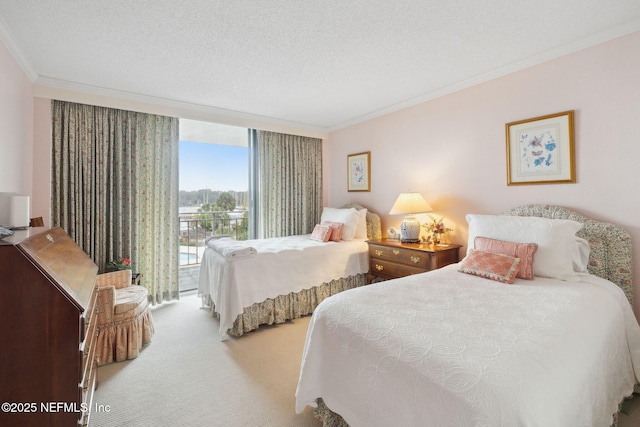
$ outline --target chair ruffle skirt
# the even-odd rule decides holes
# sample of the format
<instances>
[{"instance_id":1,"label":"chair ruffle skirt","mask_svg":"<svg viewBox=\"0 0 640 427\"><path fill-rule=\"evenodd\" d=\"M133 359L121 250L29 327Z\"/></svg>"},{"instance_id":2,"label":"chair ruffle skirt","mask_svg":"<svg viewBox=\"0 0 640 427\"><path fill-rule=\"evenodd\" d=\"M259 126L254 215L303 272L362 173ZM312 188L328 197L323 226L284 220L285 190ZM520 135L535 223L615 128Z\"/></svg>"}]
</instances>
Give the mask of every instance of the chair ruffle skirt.
<instances>
[{"instance_id":1,"label":"chair ruffle skirt","mask_svg":"<svg viewBox=\"0 0 640 427\"><path fill-rule=\"evenodd\" d=\"M98 328L97 345L97 353L96 357L98 366L136 358L144 345L149 344L154 333L154 328L152 316L147 302L140 306L122 313L116 313L114 317L114 323Z\"/></svg>"}]
</instances>

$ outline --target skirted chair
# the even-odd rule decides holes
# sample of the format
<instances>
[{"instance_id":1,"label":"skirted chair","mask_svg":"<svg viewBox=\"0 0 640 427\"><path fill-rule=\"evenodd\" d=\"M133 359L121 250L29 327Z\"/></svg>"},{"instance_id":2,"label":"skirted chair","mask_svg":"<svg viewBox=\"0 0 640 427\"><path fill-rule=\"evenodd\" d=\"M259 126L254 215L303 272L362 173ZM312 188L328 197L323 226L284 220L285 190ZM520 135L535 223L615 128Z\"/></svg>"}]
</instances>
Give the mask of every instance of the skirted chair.
<instances>
[{"instance_id":1,"label":"skirted chair","mask_svg":"<svg viewBox=\"0 0 640 427\"><path fill-rule=\"evenodd\" d=\"M154 330L152 317L149 306L147 289L142 286L132 284L131 270L121 270L97 275L98 294L97 301L97 334L96 357L98 366L130 359L136 358L142 346L150 343Z\"/></svg>"}]
</instances>

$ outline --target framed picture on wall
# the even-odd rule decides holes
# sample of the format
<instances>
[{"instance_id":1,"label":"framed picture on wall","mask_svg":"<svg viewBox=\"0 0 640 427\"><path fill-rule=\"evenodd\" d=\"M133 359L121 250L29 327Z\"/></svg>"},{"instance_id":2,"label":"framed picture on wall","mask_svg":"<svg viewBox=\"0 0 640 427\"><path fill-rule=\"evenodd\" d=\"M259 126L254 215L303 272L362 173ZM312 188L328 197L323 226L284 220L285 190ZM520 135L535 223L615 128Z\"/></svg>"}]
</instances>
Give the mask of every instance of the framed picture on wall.
<instances>
[{"instance_id":1,"label":"framed picture on wall","mask_svg":"<svg viewBox=\"0 0 640 427\"><path fill-rule=\"evenodd\" d=\"M570 183L576 183L575 170L574 137L574 111L563 112L510 123L506 123L507 177L507 185Z\"/></svg>"},{"instance_id":2,"label":"framed picture on wall","mask_svg":"<svg viewBox=\"0 0 640 427\"><path fill-rule=\"evenodd\" d=\"M348 192L363 191L365 192L370 191L370 184L371 180L370 171L370 152L363 152L361 153L351 154L347 156L347 176Z\"/></svg>"}]
</instances>

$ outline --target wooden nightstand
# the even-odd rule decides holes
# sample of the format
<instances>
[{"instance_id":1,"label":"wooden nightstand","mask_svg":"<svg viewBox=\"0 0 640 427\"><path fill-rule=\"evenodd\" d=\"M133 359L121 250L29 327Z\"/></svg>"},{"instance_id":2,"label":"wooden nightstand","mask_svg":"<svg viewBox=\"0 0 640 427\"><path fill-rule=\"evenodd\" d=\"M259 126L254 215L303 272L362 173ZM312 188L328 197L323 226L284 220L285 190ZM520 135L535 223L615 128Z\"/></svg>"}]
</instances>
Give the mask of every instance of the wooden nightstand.
<instances>
[{"instance_id":1,"label":"wooden nightstand","mask_svg":"<svg viewBox=\"0 0 640 427\"><path fill-rule=\"evenodd\" d=\"M385 279L392 279L434 270L453 263L459 262L459 250L462 246L457 244L437 245L418 243L403 243L399 240L388 239L368 240L369 250L369 267L368 282L377 277Z\"/></svg>"}]
</instances>

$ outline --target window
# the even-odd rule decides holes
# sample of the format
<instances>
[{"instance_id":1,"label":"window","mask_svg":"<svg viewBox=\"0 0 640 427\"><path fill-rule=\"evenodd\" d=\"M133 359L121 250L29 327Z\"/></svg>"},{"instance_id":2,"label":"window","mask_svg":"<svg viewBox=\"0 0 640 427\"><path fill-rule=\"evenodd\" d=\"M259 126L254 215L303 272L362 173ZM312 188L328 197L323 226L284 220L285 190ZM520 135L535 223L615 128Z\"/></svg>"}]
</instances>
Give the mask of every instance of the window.
<instances>
[{"instance_id":1,"label":"window","mask_svg":"<svg viewBox=\"0 0 640 427\"><path fill-rule=\"evenodd\" d=\"M249 162L248 129L244 128L199 121L180 119L179 202L180 228L180 265L199 264L205 244L205 239L212 235L227 234L239 240L248 239L249 209Z\"/></svg>"}]
</instances>

